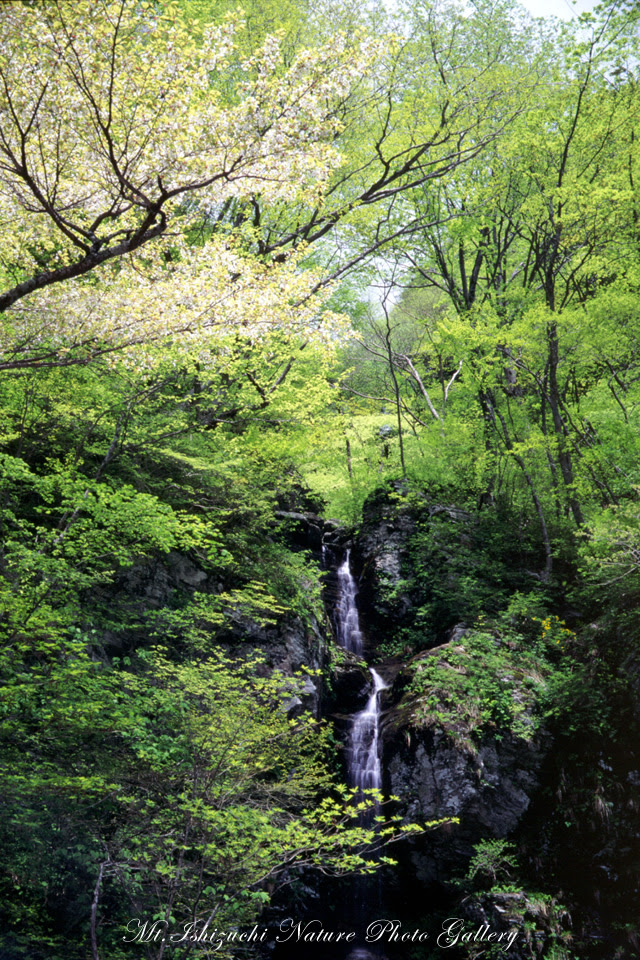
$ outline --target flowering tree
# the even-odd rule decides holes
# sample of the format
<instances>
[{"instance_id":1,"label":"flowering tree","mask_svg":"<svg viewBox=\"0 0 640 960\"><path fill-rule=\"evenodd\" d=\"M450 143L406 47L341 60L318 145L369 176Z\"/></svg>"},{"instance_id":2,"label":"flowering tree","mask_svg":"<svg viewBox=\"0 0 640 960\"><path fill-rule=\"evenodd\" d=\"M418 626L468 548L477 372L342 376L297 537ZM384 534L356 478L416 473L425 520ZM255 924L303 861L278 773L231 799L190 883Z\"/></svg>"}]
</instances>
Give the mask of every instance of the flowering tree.
<instances>
[{"instance_id":1,"label":"flowering tree","mask_svg":"<svg viewBox=\"0 0 640 960\"><path fill-rule=\"evenodd\" d=\"M354 44L341 37L321 49L300 52L287 69L282 66L277 38L268 38L253 57L233 58L237 17L193 32L173 2L156 5L119 0L66 4L57 0L43 5L4 4L0 48L0 214L6 227L0 254L0 311L4 312L0 369L84 362L99 353L177 333L194 333L211 323L252 322L259 315L264 321L266 297L270 320L286 322L267 290L276 291L280 306L304 300L305 290L289 265L258 266L241 255L226 237L213 237L230 201L258 193L267 202L317 199L340 157L331 143L340 130L339 108L380 51L380 44L366 40Z\"/></svg>"}]
</instances>

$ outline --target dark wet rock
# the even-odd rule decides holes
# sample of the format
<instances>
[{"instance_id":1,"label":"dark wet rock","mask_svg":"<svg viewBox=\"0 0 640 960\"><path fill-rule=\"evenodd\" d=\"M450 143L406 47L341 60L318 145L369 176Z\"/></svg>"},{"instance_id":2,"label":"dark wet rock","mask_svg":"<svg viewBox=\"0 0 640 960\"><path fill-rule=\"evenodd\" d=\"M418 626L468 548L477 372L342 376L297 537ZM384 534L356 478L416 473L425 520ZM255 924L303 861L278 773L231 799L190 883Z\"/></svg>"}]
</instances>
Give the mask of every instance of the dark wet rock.
<instances>
[{"instance_id":1,"label":"dark wet rock","mask_svg":"<svg viewBox=\"0 0 640 960\"><path fill-rule=\"evenodd\" d=\"M400 629L418 630L417 619L427 606L432 610L425 625L424 616L419 622L425 629L422 643L426 646L438 639L444 639L445 632L460 618L458 580L468 575L470 569L481 565L474 553L475 518L457 506L431 502L426 494L407 496L407 490L385 488L370 496L363 507L363 524L355 545L354 560L362 597L362 607L366 612L364 628L381 636L396 635Z\"/></svg>"},{"instance_id":2,"label":"dark wet rock","mask_svg":"<svg viewBox=\"0 0 640 960\"><path fill-rule=\"evenodd\" d=\"M320 693L319 686L312 681L310 677L306 677L301 683L301 685L286 706L287 714L290 718L295 718L306 712L311 712L315 717L319 716L320 698Z\"/></svg>"},{"instance_id":3,"label":"dark wet rock","mask_svg":"<svg viewBox=\"0 0 640 960\"><path fill-rule=\"evenodd\" d=\"M335 653L331 666L330 692L327 698L327 708L329 712L339 712L345 715L351 715L362 708L368 697L371 684L371 675L362 661L354 654L347 651L341 650Z\"/></svg>"},{"instance_id":4,"label":"dark wet rock","mask_svg":"<svg viewBox=\"0 0 640 960\"><path fill-rule=\"evenodd\" d=\"M209 575L188 555L172 552L164 556L151 559L122 570L114 582L93 591L94 601L104 609L105 617L130 622L130 627L125 632L107 627L102 632L101 640L106 653L129 651L156 641L151 614L178 609L191 602L196 595L217 595L226 588ZM215 644L233 658L246 659L256 656L263 660L258 668L264 675L278 670L286 676L295 676L305 669L311 673L302 679L302 688L296 694L290 708L294 716L304 709L319 717L324 691L322 673L328 662L328 639L331 633L328 621L319 619L310 611L306 618L292 614L280 615L274 623L260 624L238 608L227 610L224 627L215 628ZM178 632L170 641L180 644L181 638Z\"/></svg>"},{"instance_id":5,"label":"dark wet rock","mask_svg":"<svg viewBox=\"0 0 640 960\"><path fill-rule=\"evenodd\" d=\"M503 837L513 830L529 806L532 794L538 786L541 767L548 744L548 737L542 736L532 741L507 734L498 739L493 735L486 735L474 750L456 741L436 727L427 730L401 729L385 745L386 768L390 791L400 797L408 818L432 820L447 817L458 817L462 821L459 833L467 837L470 845L481 836Z\"/></svg>"},{"instance_id":6,"label":"dark wet rock","mask_svg":"<svg viewBox=\"0 0 640 960\"><path fill-rule=\"evenodd\" d=\"M318 559L325 550L342 552L352 536L351 531L338 521L333 519L326 519L311 511L295 510L276 510L275 515L280 525L281 531L292 548L311 550ZM329 563L333 562L334 557L329 557Z\"/></svg>"},{"instance_id":7,"label":"dark wet rock","mask_svg":"<svg viewBox=\"0 0 640 960\"><path fill-rule=\"evenodd\" d=\"M319 552L323 543L324 521L318 515L308 512L277 510L275 515L283 525L287 539L295 546Z\"/></svg>"},{"instance_id":8,"label":"dark wet rock","mask_svg":"<svg viewBox=\"0 0 640 960\"><path fill-rule=\"evenodd\" d=\"M340 521L333 519L325 519L323 529L323 543L327 548L332 549L344 550L345 546L350 542L352 535L352 531L346 528Z\"/></svg>"},{"instance_id":9,"label":"dark wet rock","mask_svg":"<svg viewBox=\"0 0 640 960\"><path fill-rule=\"evenodd\" d=\"M172 551L165 556L149 559L121 570L115 579L113 585L107 584L104 588L94 590L98 598L109 598L110 602L125 606L133 612L138 612L142 615L147 609L156 610L175 600L177 596L184 596L191 593L195 587L204 592L217 593L215 582L208 583L208 576L191 558L185 555Z\"/></svg>"},{"instance_id":10,"label":"dark wet rock","mask_svg":"<svg viewBox=\"0 0 640 960\"><path fill-rule=\"evenodd\" d=\"M224 644L230 655L245 658L257 656L263 660L258 669L266 676L277 670L286 676L299 676L302 686L293 698L288 708L292 716L297 716L304 710L309 710L315 717L319 717L323 709L323 702L326 694L322 672L329 662L329 651L326 624L322 624L311 614L305 622L301 617L292 616L280 618L276 624L263 626L246 619L237 641ZM310 675L305 675L305 671L310 671Z\"/></svg>"},{"instance_id":11,"label":"dark wet rock","mask_svg":"<svg viewBox=\"0 0 640 960\"><path fill-rule=\"evenodd\" d=\"M447 640L450 629L463 622L472 623L481 612L491 617L505 606L509 596L517 591L527 592L539 583L529 572L540 561L538 544L513 535L513 519L494 510L470 511L455 504L436 500L429 492L387 485L370 496L364 504L362 526L354 545L353 560L360 587L365 632L383 639L393 639L398 653L398 637L405 637L413 649L422 649Z\"/></svg>"},{"instance_id":12,"label":"dark wet rock","mask_svg":"<svg viewBox=\"0 0 640 960\"><path fill-rule=\"evenodd\" d=\"M553 740L541 724L537 708L538 698L545 687L544 668L531 653L527 659L489 634L474 635L460 624L450 632L451 641L419 654L399 672L387 697L387 709L382 722L383 758L386 790L400 798L400 811L409 821L422 822L454 817L461 822L427 843L413 843L414 867L427 883L436 880L448 869L463 866L472 854L474 844L484 837L505 837L513 832L525 815L542 782L543 763ZM486 703L491 697L499 702L498 720ZM487 680L483 675L484 657L491 658Z\"/></svg>"},{"instance_id":13,"label":"dark wet rock","mask_svg":"<svg viewBox=\"0 0 640 960\"><path fill-rule=\"evenodd\" d=\"M550 741L543 736L533 742L508 735L502 737L486 736L475 751L469 750L438 729L416 731L404 729L392 739L386 738L383 755L384 791L399 797L399 810L409 822L421 823L449 818L460 820L410 842L409 856L414 874L425 886L449 880L452 874L464 872L477 842L485 837L504 837L512 833L524 817L540 785L543 763Z\"/></svg>"},{"instance_id":14,"label":"dark wet rock","mask_svg":"<svg viewBox=\"0 0 640 960\"><path fill-rule=\"evenodd\" d=\"M367 610L368 617L386 624L401 621L407 617L413 605L411 596L401 589L403 580L406 576L409 562L409 541L416 529L416 520L413 514L400 512L391 503L386 510L382 504L377 504L373 512L367 515L357 546L355 560L358 567L363 603Z\"/></svg>"},{"instance_id":15,"label":"dark wet rock","mask_svg":"<svg viewBox=\"0 0 640 960\"><path fill-rule=\"evenodd\" d=\"M449 632L447 638L447 642L453 644L459 643L468 633L468 626L464 623L457 623Z\"/></svg>"}]
</instances>

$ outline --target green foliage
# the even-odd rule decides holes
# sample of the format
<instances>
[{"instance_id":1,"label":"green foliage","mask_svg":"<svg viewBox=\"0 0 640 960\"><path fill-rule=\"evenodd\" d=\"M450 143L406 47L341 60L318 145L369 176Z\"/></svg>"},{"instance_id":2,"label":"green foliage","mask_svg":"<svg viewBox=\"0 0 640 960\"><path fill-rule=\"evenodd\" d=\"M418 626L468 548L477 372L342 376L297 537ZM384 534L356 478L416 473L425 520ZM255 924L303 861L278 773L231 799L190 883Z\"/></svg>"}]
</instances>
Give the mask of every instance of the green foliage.
<instances>
[{"instance_id":1,"label":"green foliage","mask_svg":"<svg viewBox=\"0 0 640 960\"><path fill-rule=\"evenodd\" d=\"M454 624L472 624L479 616L494 618L539 581L532 572L540 561L540 545L527 513L503 510L479 510L469 495L457 498L457 487L443 483L423 489L416 483L405 484L400 497L388 487L371 496L367 503L367 516L376 516L376 498L382 497L386 504L382 506L386 522L400 534L399 554L401 562L400 574L385 584L383 575L379 575L380 606L392 611L388 619L386 646L416 652L445 637ZM538 587L538 603L545 609L545 596ZM535 609L527 609L526 622Z\"/></svg>"},{"instance_id":2,"label":"green foliage","mask_svg":"<svg viewBox=\"0 0 640 960\"><path fill-rule=\"evenodd\" d=\"M0 383L3 410L0 580L2 649L0 667L4 861L0 879L7 950L40 950L48 958L86 956L94 896L98 899L94 936L111 958L126 955L121 940L130 916L171 917L176 924L215 913L218 923L235 925L255 919L282 871L305 867L331 872L367 872L377 867L373 851L402 831L398 823L374 833L360 825L360 814L378 799L344 794L329 771L329 734L307 715L294 721L286 713L302 681L275 673L248 652L245 638L294 616L307 623L322 613L318 571L305 554L291 549L283 513L303 494L288 443L323 403L322 371L303 367L272 401L273 427L250 411L256 396L241 382L245 369L240 361L205 386L197 369L162 367L146 376L123 367L75 369L10 377ZM221 390L218 409L234 407L214 429L215 403L206 397ZM241 660L226 657L220 642L239 651ZM320 392L314 408L311 386L315 381Z\"/></svg>"},{"instance_id":3,"label":"green foliage","mask_svg":"<svg viewBox=\"0 0 640 960\"><path fill-rule=\"evenodd\" d=\"M260 909L262 884L286 869L305 866L338 873L374 871L378 861L369 853L404 828L392 820L376 833L360 825L359 817L378 797L336 793L324 761L325 735L309 715L290 721L286 707L298 689L297 680L274 673L264 677L257 661L232 662L220 653L179 663L158 647L139 652L130 665L116 660L112 666L94 660L86 637L78 634L56 653L31 647L29 662L5 679L0 734L3 744L3 842L6 869L1 879L9 924L21 928L27 942L48 950L51 957L70 955L65 928L77 927L75 955L82 956L88 921L88 905L100 874L100 940L115 957L133 904L136 916L171 916L178 929L189 920L214 915L222 926L252 922Z\"/></svg>"},{"instance_id":4,"label":"green foliage","mask_svg":"<svg viewBox=\"0 0 640 960\"><path fill-rule=\"evenodd\" d=\"M550 672L550 667L537 652L509 637L474 629L458 642L429 651L413 662L413 675L407 695L412 723L421 726L439 725L451 736L469 744L490 730L498 740L507 732L525 739L533 737L541 722L541 713L538 706Z\"/></svg>"},{"instance_id":5,"label":"green foliage","mask_svg":"<svg viewBox=\"0 0 640 960\"><path fill-rule=\"evenodd\" d=\"M515 737L530 739L543 724L561 736L615 737L615 713L624 685L605 662L596 657L563 622L554 616L529 620L526 630L514 629L513 620L506 615L493 624L481 622L459 640L426 652L412 661L412 678L406 694L406 707L412 723L419 726L439 726L451 736L473 748L475 741L489 733L499 740L508 732Z\"/></svg>"},{"instance_id":6,"label":"green foliage","mask_svg":"<svg viewBox=\"0 0 640 960\"><path fill-rule=\"evenodd\" d=\"M553 960L575 960L570 913L555 896L531 888L527 882L522 882L522 874L515 845L504 839L485 839L476 844L465 876L456 882L464 896L462 910L474 917L482 916L491 929L514 933L521 957L534 959L540 956ZM505 954L505 944L477 943L471 940L463 946L463 956L470 958L488 957L496 959Z\"/></svg>"},{"instance_id":7,"label":"green foliage","mask_svg":"<svg viewBox=\"0 0 640 960\"><path fill-rule=\"evenodd\" d=\"M433 635L435 630L458 621L471 622L482 612L494 613L505 601L510 585L503 540L499 531L487 529L482 517L478 524L469 516L469 522L459 516L450 516L445 510L420 524L409 545L409 560L415 582L430 584L430 602L417 611L415 630L422 630L426 636Z\"/></svg>"},{"instance_id":8,"label":"green foliage","mask_svg":"<svg viewBox=\"0 0 640 960\"><path fill-rule=\"evenodd\" d=\"M637 502L638 489L634 487L627 502L610 506L594 518L580 546L580 558L584 582L583 591L592 603L596 603L601 609L614 609L619 617L623 618L626 628L635 640L638 636L638 624L634 612L637 607L637 598L640 587L640 509Z\"/></svg>"},{"instance_id":9,"label":"green foliage","mask_svg":"<svg viewBox=\"0 0 640 960\"><path fill-rule=\"evenodd\" d=\"M503 839L493 839L482 841L474 846L475 853L470 862L465 879L468 883L478 888L484 886L491 888L498 885L502 885L513 879L517 866L516 850L513 844Z\"/></svg>"}]
</instances>

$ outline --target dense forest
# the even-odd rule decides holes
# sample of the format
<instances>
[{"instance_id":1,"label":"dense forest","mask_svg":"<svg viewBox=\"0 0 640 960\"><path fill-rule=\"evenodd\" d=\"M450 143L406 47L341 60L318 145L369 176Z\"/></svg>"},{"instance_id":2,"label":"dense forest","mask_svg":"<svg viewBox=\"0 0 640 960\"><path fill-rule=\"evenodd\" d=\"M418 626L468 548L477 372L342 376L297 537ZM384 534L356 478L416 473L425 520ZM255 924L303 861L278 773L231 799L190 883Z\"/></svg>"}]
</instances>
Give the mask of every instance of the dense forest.
<instances>
[{"instance_id":1,"label":"dense forest","mask_svg":"<svg viewBox=\"0 0 640 960\"><path fill-rule=\"evenodd\" d=\"M390 915L429 935L402 945L389 939L352 956L378 956L590 960L630 959L640 953L640 756L640 418L640 10L633 0L609 0L571 21L536 19L511 0L278 0L98 0L10 0L0 5L0 633L0 905L1 960L110 960L272 956L284 917L350 929ZM381 787L362 791L348 776L349 717L379 703ZM363 641L362 650L339 639L345 583ZM339 918L338 906L365 890L371 909ZM370 664L383 678L370 697Z\"/></svg>"}]
</instances>

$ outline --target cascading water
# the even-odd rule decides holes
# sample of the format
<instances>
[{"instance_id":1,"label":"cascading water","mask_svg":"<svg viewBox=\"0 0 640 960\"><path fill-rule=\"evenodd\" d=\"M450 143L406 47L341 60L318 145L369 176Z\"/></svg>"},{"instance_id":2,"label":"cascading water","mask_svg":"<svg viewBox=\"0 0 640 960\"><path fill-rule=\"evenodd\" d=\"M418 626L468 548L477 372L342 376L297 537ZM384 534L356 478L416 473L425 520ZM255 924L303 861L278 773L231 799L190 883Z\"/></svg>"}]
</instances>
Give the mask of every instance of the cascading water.
<instances>
[{"instance_id":1,"label":"cascading water","mask_svg":"<svg viewBox=\"0 0 640 960\"><path fill-rule=\"evenodd\" d=\"M379 692L387 686L376 671L370 668L373 683L371 694L364 709L354 716L349 737L348 760L348 773L352 784L362 790L381 787L381 770L379 754ZM350 551L347 550L344 561L338 569L338 600L336 608L336 623L339 643L344 648L360 656L363 651L363 641L356 601L357 589L350 565Z\"/></svg>"},{"instance_id":2,"label":"cascading water","mask_svg":"<svg viewBox=\"0 0 640 960\"><path fill-rule=\"evenodd\" d=\"M353 715L348 744L348 776L352 785L360 790L381 788L382 780L379 750L379 720L380 716L379 695L381 690L386 689L384 681L374 669L370 668L372 679L372 689L364 709ZM336 625L339 644L346 649L360 656L363 652L363 640L356 601L357 588L350 566L350 551L347 550L345 558L338 570L338 598L336 608ZM353 899L350 910L355 925L360 926L370 918L371 912L376 913L376 906L380 898L379 882L371 878L361 878L353 884ZM357 946L351 952L345 960L374 960L382 954ZM363 825L372 825L376 809L371 809L360 817Z\"/></svg>"},{"instance_id":3,"label":"cascading water","mask_svg":"<svg viewBox=\"0 0 640 960\"><path fill-rule=\"evenodd\" d=\"M350 567L350 551L347 550L344 561L337 571L338 581L338 599L336 611L336 624L339 644L347 650L359 655L362 654L363 640L359 622L358 612L356 603L357 589Z\"/></svg>"},{"instance_id":4,"label":"cascading water","mask_svg":"<svg viewBox=\"0 0 640 960\"><path fill-rule=\"evenodd\" d=\"M349 773L354 785L362 789L381 789L381 767L379 753L379 692L387 687L375 669L370 668L373 681L373 690L364 709L354 716L350 735L349 754Z\"/></svg>"},{"instance_id":5,"label":"cascading water","mask_svg":"<svg viewBox=\"0 0 640 960\"><path fill-rule=\"evenodd\" d=\"M358 932L358 941L333 945L314 951L312 944L306 944L306 951L315 960L384 960L382 949L365 943L361 938L366 925L373 919L382 916L380 904L381 891L379 877L357 877L351 880L348 897L341 897L338 907L341 928ZM373 684L365 707L352 716L348 734L346 755L348 780L357 790L380 789L382 781L379 747L380 692L387 687L375 669L370 669ZM364 640L360 626L357 604L357 586L350 567L350 551L347 551L343 561L337 570L337 588L333 615L338 643L361 659L364 652ZM372 827L376 810L372 804L368 812L359 816L362 826ZM323 569L331 565L331 551L326 549L323 544L321 555ZM277 958L291 959L292 954L284 950ZM328 922L328 926L337 919L335 913ZM312 922L319 922L316 916Z\"/></svg>"},{"instance_id":6,"label":"cascading water","mask_svg":"<svg viewBox=\"0 0 640 960\"><path fill-rule=\"evenodd\" d=\"M376 671L370 667L373 684L371 694L364 709L354 716L349 737L348 764L349 777L353 785L363 790L381 787L381 771L379 755L379 692L387 686ZM337 570L338 582L338 598L336 608L336 624L339 644L344 648L358 655L363 653L363 640L356 601L357 588L350 566L350 551L347 550L344 561Z\"/></svg>"}]
</instances>

